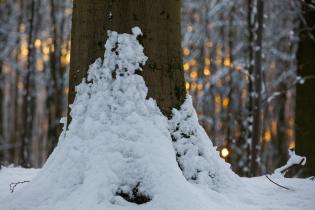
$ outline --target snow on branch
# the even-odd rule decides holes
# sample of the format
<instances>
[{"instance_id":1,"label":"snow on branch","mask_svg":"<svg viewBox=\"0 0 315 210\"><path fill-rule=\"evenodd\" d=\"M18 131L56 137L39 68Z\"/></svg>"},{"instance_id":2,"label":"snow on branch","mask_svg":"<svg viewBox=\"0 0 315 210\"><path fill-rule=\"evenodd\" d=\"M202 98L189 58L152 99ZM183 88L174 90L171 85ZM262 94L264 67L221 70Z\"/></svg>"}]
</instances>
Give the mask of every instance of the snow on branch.
<instances>
[{"instance_id":1,"label":"snow on branch","mask_svg":"<svg viewBox=\"0 0 315 210\"><path fill-rule=\"evenodd\" d=\"M276 169L275 172L277 174L281 174L283 177L286 173L286 172L294 166L297 165L305 165L306 163L306 157L301 156L297 155L296 155L294 150L289 149L289 154L290 158L289 159L285 165L281 167Z\"/></svg>"}]
</instances>

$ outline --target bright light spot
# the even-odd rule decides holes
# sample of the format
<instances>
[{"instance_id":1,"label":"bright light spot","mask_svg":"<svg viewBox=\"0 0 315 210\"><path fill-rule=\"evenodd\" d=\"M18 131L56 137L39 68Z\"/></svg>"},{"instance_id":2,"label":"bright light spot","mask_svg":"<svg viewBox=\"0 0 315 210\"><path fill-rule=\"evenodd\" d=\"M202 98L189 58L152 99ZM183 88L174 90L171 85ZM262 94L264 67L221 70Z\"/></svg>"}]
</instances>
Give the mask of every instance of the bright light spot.
<instances>
[{"instance_id":1,"label":"bright light spot","mask_svg":"<svg viewBox=\"0 0 315 210\"><path fill-rule=\"evenodd\" d=\"M225 158L229 155L229 150L228 149L224 147L223 149L222 147L221 154L224 159Z\"/></svg>"},{"instance_id":2,"label":"bright light spot","mask_svg":"<svg viewBox=\"0 0 315 210\"><path fill-rule=\"evenodd\" d=\"M268 143L271 139L271 133L269 129L265 132L265 139Z\"/></svg>"},{"instance_id":3,"label":"bright light spot","mask_svg":"<svg viewBox=\"0 0 315 210\"><path fill-rule=\"evenodd\" d=\"M186 82L185 87L186 87L186 91L189 91L190 86L189 82Z\"/></svg>"},{"instance_id":4,"label":"bright light spot","mask_svg":"<svg viewBox=\"0 0 315 210\"><path fill-rule=\"evenodd\" d=\"M224 108L228 107L230 99L229 101L229 98L225 97L223 100L223 107L226 107Z\"/></svg>"},{"instance_id":5,"label":"bright light spot","mask_svg":"<svg viewBox=\"0 0 315 210\"><path fill-rule=\"evenodd\" d=\"M190 67L188 63L187 63L183 65L183 68L186 72Z\"/></svg>"},{"instance_id":6,"label":"bright light spot","mask_svg":"<svg viewBox=\"0 0 315 210\"><path fill-rule=\"evenodd\" d=\"M41 46L41 40L40 39L36 39L34 43L35 48L40 48Z\"/></svg>"},{"instance_id":7,"label":"bright light spot","mask_svg":"<svg viewBox=\"0 0 315 210\"><path fill-rule=\"evenodd\" d=\"M50 50L49 51L49 47L45 46L45 48L44 46L42 50L45 55L48 55Z\"/></svg>"},{"instance_id":8,"label":"bright light spot","mask_svg":"<svg viewBox=\"0 0 315 210\"><path fill-rule=\"evenodd\" d=\"M289 145L290 150L291 149L294 149L295 147L295 142L293 141L291 141Z\"/></svg>"},{"instance_id":9,"label":"bright light spot","mask_svg":"<svg viewBox=\"0 0 315 210\"><path fill-rule=\"evenodd\" d=\"M205 76L209 76L211 73L209 68L207 67L205 68L204 68L203 72Z\"/></svg>"},{"instance_id":10,"label":"bright light spot","mask_svg":"<svg viewBox=\"0 0 315 210\"><path fill-rule=\"evenodd\" d=\"M190 50L188 48L184 48L183 50L183 54L186 56L188 56L190 54Z\"/></svg>"},{"instance_id":11,"label":"bright light spot","mask_svg":"<svg viewBox=\"0 0 315 210\"><path fill-rule=\"evenodd\" d=\"M197 71L193 71L190 73L190 77L193 79L195 79L199 76L198 75Z\"/></svg>"},{"instance_id":12,"label":"bright light spot","mask_svg":"<svg viewBox=\"0 0 315 210\"><path fill-rule=\"evenodd\" d=\"M224 66L229 67L230 67L231 64L229 56L228 58L227 56L224 60Z\"/></svg>"}]
</instances>

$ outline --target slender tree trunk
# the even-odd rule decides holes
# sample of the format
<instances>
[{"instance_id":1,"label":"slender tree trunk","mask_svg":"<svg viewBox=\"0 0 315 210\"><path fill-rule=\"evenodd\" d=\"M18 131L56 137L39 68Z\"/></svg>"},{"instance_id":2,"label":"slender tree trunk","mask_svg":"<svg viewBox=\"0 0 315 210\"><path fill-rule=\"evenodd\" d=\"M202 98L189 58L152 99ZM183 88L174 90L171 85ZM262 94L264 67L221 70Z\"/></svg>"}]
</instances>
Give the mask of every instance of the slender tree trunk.
<instances>
[{"instance_id":1,"label":"slender tree trunk","mask_svg":"<svg viewBox=\"0 0 315 210\"><path fill-rule=\"evenodd\" d=\"M182 69L180 29L180 0L111 0L106 1L102 0L75 0L73 9L70 72L70 85L68 103L72 104L74 99L75 93L74 89L82 80L86 75L89 66L96 58L104 56L104 43L107 30L130 33L132 27L139 26L143 32L143 37L140 39L144 46L145 52L149 59L144 67L143 75L148 89L148 96L154 98L164 114L169 117L173 107L179 107L182 103L185 97L184 76Z\"/></svg>"},{"instance_id":2,"label":"slender tree trunk","mask_svg":"<svg viewBox=\"0 0 315 210\"><path fill-rule=\"evenodd\" d=\"M0 61L0 145L3 144L5 144L4 138L3 125L3 99L4 97L3 93L4 87L4 82L3 77L4 77L2 73L2 61ZM0 170L1 168L1 164L4 164L4 150L2 151L0 147Z\"/></svg>"},{"instance_id":3,"label":"slender tree trunk","mask_svg":"<svg viewBox=\"0 0 315 210\"><path fill-rule=\"evenodd\" d=\"M261 101L262 79L262 45L263 23L264 9L263 0L257 0L257 17L256 15L257 22L256 37L255 41L254 56L254 62L255 60L254 69L254 86L253 109L253 132L251 150L251 175L257 175L258 169L258 164L257 160L259 149L259 143L261 136L262 121L261 118Z\"/></svg>"},{"instance_id":4,"label":"slender tree trunk","mask_svg":"<svg viewBox=\"0 0 315 210\"><path fill-rule=\"evenodd\" d=\"M50 14L52 22L52 38L54 47L54 51L50 53L50 75L52 82L47 88L49 93L47 98L48 116L48 146L47 150L49 155L57 144L59 136L61 132L61 127L60 120L62 113L62 102L63 90L62 79L63 72L62 74L63 69L60 62L61 48L61 43L62 37L60 37L60 33L58 33L57 28L58 27L57 22L58 15L56 9L56 0L50 0L51 14Z\"/></svg>"},{"instance_id":5,"label":"slender tree trunk","mask_svg":"<svg viewBox=\"0 0 315 210\"><path fill-rule=\"evenodd\" d=\"M302 77L311 78L305 81L305 83L297 86L296 101L296 150L299 155L303 155L307 157L307 161L306 166L305 175L315 175L315 99L314 95L315 85L315 38L315 31L314 27L315 23L315 10L303 5L302 9L303 15L305 22L303 20L301 26L300 40L298 54L298 72ZM305 3L307 4L311 4L311 0L306 0ZM315 6L312 2L313 7Z\"/></svg>"},{"instance_id":6,"label":"slender tree trunk","mask_svg":"<svg viewBox=\"0 0 315 210\"><path fill-rule=\"evenodd\" d=\"M21 152L21 156L20 165L24 167L30 167L30 160L31 144L33 125L33 117L35 110L35 97L34 93L35 85L34 58L33 57L34 50L33 41L33 27L35 11L35 0L31 0L30 5L29 30L28 39L28 50L27 67L27 71L25 77L25 83L23 97L23 105L22 109L23 109L22 115L23 124L24 128L22 134Z\"/></svg>"},{"instance_id":7,"label":"slender tree trunk","mask_svg":"<svg viewBox=\"0 0 315 210\"><path fill-rule=\"evenodd\" d=\"M243 157L244 163L243 162L244 166L242 167L248 169L244 171L244 175L248 175L250 164L250 157L251 149L250 145L252 141L253 121L253 91L254 93L253 86L253 82L252 77L253 79L254 61L254 24L253 13L254 9L253 0L248 0L247 3L247 17L248 39L248 72L249 76L248 85L248 91L249 99L247 105L247 115L245 121L244 125L242 125L243 133L247 133L246 134L245 140L242 146L247 154L246 159L247 157L246 161L244 158L246 157Z\"/></svg>"}]
</instances>

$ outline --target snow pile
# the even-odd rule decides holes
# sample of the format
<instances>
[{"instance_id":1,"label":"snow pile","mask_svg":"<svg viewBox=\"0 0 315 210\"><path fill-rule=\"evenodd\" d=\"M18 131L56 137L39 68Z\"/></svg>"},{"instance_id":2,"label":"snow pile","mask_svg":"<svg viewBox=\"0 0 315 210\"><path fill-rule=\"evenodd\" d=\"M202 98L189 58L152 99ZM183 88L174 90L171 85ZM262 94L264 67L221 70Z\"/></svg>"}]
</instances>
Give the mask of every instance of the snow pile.
<instances>
[{"instance_id":1,"label":"snow pile","mask_svg":"<svg viewBox=\"0 0 315 210\"><path fill-rule=\"evenodd\" d=\"M207 187L213 190L222 191L232 185L240 181L234 173L231 172L229 164L225 163L220 157L218 151L216 151L203 128L199 125L197 115L193 107L191 97L187 96L186 100L179 110L173 109L173 116L169 123L170 125L170 130L177 161L186 179L192 183L197 184L201 187Z\"/></svg>"},{"instance_id":2,"label":"snow pile","mask_svg":"<svg viewBox=\"0 0 315 210\"><path fill-rule=\"evenodd\" d=\"M147 88L142 77L136 74L147 59L143 52L143 48L137 40L137 36L142 34L138 27L132 29L132 34L119 34L115 32L108 32L109 37L105 46L106 50L103 63L100 58L90 66L87 81L83 80L81 84L76 88L76 97L71 109L72 120L68 130L62 133L58 145L37 177L19 191L1 201L1 210L21 209L26 210L50 210L123 209L130 210L134 209L175 210L196 209L200 210L219 207L202 190L188 182L178 166L169 130L169 122L161 113L153 99L146 99L147 93ZM204 160L199 168L202 172L198 174L198 180L205 180L214 176L217 180L217 166L213 167L206 165L215 163L219 160L211 161L209 156L202 155ZM182 159L180 165L186 167L198 169L198 160L187 161ZM199 152L207 153L205 146L212 146L203 142L198 146ZM195 127L196 135L193 140L197 141L196 137L205 138ZM180 127L188 126L189 121L180 123ZM189 181L190 175L185 168L184 174ZM196 118L194 114L192 123L196 123ZM213 200L218 195L213 191ZM182 152L177 144L178 154ZM196 150L192 146L186 149ZM188 154L192 154L196 151L188 151ZM179 121L182 116L177 113ZM179 138L177 142L183 142ZM186 107L192 105L187 103Z\"/></svg>"}]
</instances>

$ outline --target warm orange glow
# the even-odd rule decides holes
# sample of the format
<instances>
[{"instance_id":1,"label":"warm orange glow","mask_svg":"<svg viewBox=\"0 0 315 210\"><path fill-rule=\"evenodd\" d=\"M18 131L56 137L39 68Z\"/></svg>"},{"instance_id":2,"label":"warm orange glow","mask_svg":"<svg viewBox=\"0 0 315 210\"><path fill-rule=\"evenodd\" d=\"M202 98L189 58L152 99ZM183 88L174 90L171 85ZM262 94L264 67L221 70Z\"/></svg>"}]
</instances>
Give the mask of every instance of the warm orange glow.
<instances>
[{"instance_id":1,"label":"warm orange glow","mask_svg":"<svg viewBox=\"0 0 315 210\"><path fill-rule=\"evenodd\" d=\"M190 50L188 48L184 48L183 50L183 54L186 56L188 56L190 54Z\"/></svg>"},{"instance_id":2,"label":"warm orange glow","mask_svg":"<svg viewBox=\"0 0 315 210\"><path fill-rule=\"evenodd\" d=\"M199 76L198 75L197 71L193 71L190 73L190 77L193 79L195 79Z\"/></svg>"},{"instance_id":3,"label":"warm orange glow","mask_svg":"<svg viewBox=\"0 0 315 210\"><path fill-rule=\"evenodd\" d=\"M224 66L229 67L231 66L231 62L229 57L226 57L224 60Z\"/></svg>"},{"instance_id":4,"label":"warm orange glow","mask_svg":"<svg viewBox=\"0 0 315 210\"><path fill-rule=\"evenodd\" d=\"M41 46L41 40L40 39L36 39L34 43L35 48L40 48Z\"/></svg>"},{"instance_id":5,"label":"warm orange glow","mask_svg":"<svg viewBox=\"0 0 315 210\"><path fill-rule=\"evenodd\" d=\"M291 149L294 149L295 147L295 142L293 141L291 141L289 145L290 150Z\"/></svg>"},{"instance_id":6,"label":"warm orange glow","mask_svg":"<svg viewBox=\"0 0 315 210\"><path fill-rule=\"evenodd\" d=\"M194 82L192 83L191 84L191 90L195 90L197 86L198 85Z\"/></svg>"},{"instance_id":7,"label":"warm orange glow","mask_svg":"<svg viewBox=\"0 0 315 210\"><path fill-rule=\"evenodd\" d=\"M184 71L187 71L190 67L188 63L184 64L183 67Z\"/></svg>"},{"instance_id":8,"label":"warm orange glow","mask_svg":"<svg viewBox=\"0 0 315 210\"><path fill-rule=\"evenodd\" d=\"M20 59L25 60L27 58L29 51L28 50L28 46L26 42L22 42L21 44L20 53Z\"/></svg>"},{"instance_id":9,"label":"warm orange glow","mask_svg":"<svg viewBox=\"0 0 315 210\"><path fill-rule=\"evenodd\" d=\"M223 106L224 108L228 107L230 99L229 101L229 98L225 97L223 100Z\"/></svg>"},{"instance_id":10,"label":"warm orange glow","mask_svg":"<svg viewBox=\"0 0 315 210\"><path fill-rule=\"evenodd\" d=\"M69 87L65 87L64 90L64 94L67 95L68 95L69 91Z\"/></svg>"},{"instance_id":11,"label":"warm orange glow","mask_svg":"<svg viewBox=\"0 0 315 210\"><path fill-rule=\"evenodd\" d=\"M196 65L197 61L194 59L193 59L189 61L189 64L192 65Z\"/></svg>"},{"instance_id":12,"label":"warm orange glow","mask_svg":"<svg viewBox=\"0 0 315 210\"><path fill-rule=\"evenodd\" d=\"M288 137L293 137L294 133L293 128L292 130L291 128L287 130L287 133Z\"/></svg>"},{"instance_id":13,"label":"warm orange glow","mask_svg":"<svg viewBox=\"0 0 315 210\"><path fill-rule=\"evenodd\" d=\"M42 50L44 55L48 55L50 50L49 51L49 47L45 46L45 48L44 46Z\"/></svg>"},{"instance_id":14,"label":"warm orange glow","mask_svg":"<svg viewBox=\"0 0 315 210\"><path fill-rule=\"evenodd\" d=\"M211 62L209 58L205 58L205 62L204 60L205 65L210 65Z\"/></svg>"},{"instance_id":15,"label":"warm orange glow","mask_svg":"<svg viewBox=\"0 0 315 210\"><path fill-rule=\"evenodd\" d=\"M61 63L64 65L66 65L70 63L70 52L67 53L67 54L61 57Z\"/></svg>"},{"instance_id":16,"label":"warm orange glow","mask_svg":"<svg viewBox=\"0 0 315 210\"><path fill-rule=\"evenodd\" d=\"M225 158L229 155L229 150L228 149L224 147L224 149L223 147L221 151L221 155L224 159Z\"/></svg>"},{"instance_id":17,"label":"warm orange glow","mask_svg":"<svg viewBox=\"0 0 315 210\"><path fill-rule=\"evenodd\" d=\"M265 139L268 143L271 139L271 133L269 129L265 131Z\"/></svg>"},{"instance_id":18,"label":"warm orange glow","mask_svg":"<svg viewBox=\"0 0 315 210\"><path fill-rule=\"evenodd\" d=\"M52 52L56 51L55 50L55 47L52 43L50 46L51 53Z\"/></svg>"},{"instance_id":19,"label":"warm orange glow","mask_svg":"<svg viewBox=\"0 0 315 210\"><path fill-rule=\"evenodd\" d=\"M203 72L205 76L209 76L211 73L209 68L207 67L205 68L204 68Z\"/></svg>"},{"instance_id":20,"label":"warm orange glow","mask_svg":"<svg viewBox=\"0 0 315 210\"><path fill-rule=\"evenodd\" d=\"M276 120L272 120L271 126L272 134L275 135L277 134L277 121Z\"/></svg>"},{"instance_id":21,"label":"warm orange glow","mask_svg":"<svg viewBox=\"0 0 315 210\"><path fill-rule=\"evenodd\" d=\"M186 91L189 91L190 87L190 86L189 82L186 82L185 87L186 87Z\"/></svg>"}]
</instances>

